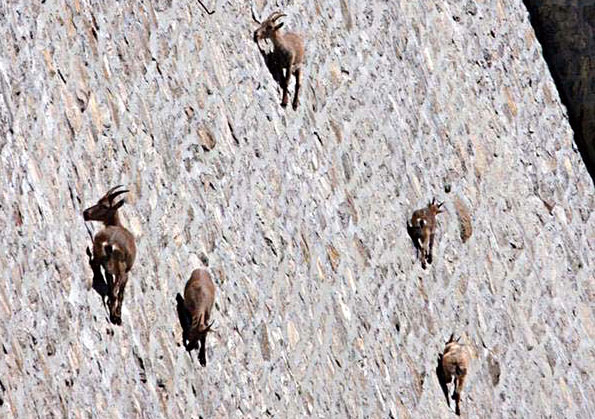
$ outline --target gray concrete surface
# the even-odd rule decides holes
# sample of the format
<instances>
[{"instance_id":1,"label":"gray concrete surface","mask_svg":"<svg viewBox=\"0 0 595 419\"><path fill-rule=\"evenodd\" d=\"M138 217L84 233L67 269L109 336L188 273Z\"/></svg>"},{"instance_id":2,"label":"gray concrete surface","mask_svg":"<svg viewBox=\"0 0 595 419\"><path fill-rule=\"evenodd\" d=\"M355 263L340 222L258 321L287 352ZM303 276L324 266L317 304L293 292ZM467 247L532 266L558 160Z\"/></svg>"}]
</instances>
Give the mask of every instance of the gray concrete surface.
<instances>
[{"instance_id":1,"label":"gray concrete surface","mask_svg":"<svg viewBox=\"0 0 595 419\"><path fill-rule=\"evenodd\" d=\"M574 145L571 130L521 0L471 1L299 1L256 2L255 8L262 16L280 8L288 14L285 27L305 33L307 56L302 105L297 111L280 109L281 94L251 39L254 28L248 1L218 1L211 17L195 1L91 2L83 0L35 2L20 0L0 5L0 183L0 337L1 417L374 418L453 417L435 376L436 357L453 330L469 345L474 359L463 397L462 417L589 417L595 409L594 270L595 226L593 184ZM113 185L122 183L131 189L121 218L138 239L138 255L126 290L122 328L110 325L99 295L93 289L85 249L90 242L81 213ZM207 341L208 366L203 368L183 350L174 297L205 255L219 290L214 315L216 332ZM446 214L440 214L434 264L423 272L406 231L406 219L433 197L445 201ZM463 244L461 227L465 209L473 232Z\"/></svg>"}]
</instances>

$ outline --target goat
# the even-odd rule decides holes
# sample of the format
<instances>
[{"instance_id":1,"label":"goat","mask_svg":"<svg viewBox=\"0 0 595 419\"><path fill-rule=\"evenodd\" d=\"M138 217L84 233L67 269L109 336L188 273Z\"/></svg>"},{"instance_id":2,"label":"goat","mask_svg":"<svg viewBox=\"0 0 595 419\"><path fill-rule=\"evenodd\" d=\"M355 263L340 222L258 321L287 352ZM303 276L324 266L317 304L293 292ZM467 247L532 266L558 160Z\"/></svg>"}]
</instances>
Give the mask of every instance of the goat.
<instances>
[{"instance_id":1,"label":"goat","mask_svg":"<svg viewBox=\"0 0 595 419\"><path fill-rule=\"evenodd\" d=\"M470 361L470 355L466 346L459 343L460 337L455 341L454 332L446 343L445 349L443 354L438 357L442 368L442 375L446 384L450 384L454 377L454 390L452 398L456 401L456 414L460 416L460 402L462 389L468 372Z\"/></svg>"},{"instance_id":2,"label":"goat","mask_svg":"<svg viewBox=\"0 0 595 419\"><path fill-rule=\"evenodd\" d=\"M426 262L431 264L433 259L432 252L434 242L436 225L436 215L443 212L440 208L444 202L436 204L435 197L428 205L428 207L414 211L411 220L407 225L408 232L414 242L415 246L421 251L421 258L422 268L426 270Z\"/></svg>"},{"instance_id":3,"label":"goat","mask_svg":"<svg viewBox=\"0 0 595 419\"><path fill-rule=\"evenodd\" d=\"M198 348L198 343L200 340L199 361L202 366L206 366L206 334L211 331L213 322L209 323L210 318L215 296L216 289L209 272L204 269L195 269L186 284L184 292L184 299L177 293L178 311L182 320L184 346L188 352Z\"/></svg>"},{"instance_id":4,"label":"goat","mask_svg":"<svg viewBox=\"0 0 595 419\"><path fill-rule=\"evenodd\" d=\"M128 190L117 190L123 186L118 185L107 192L95 205L83 210L83 217L85 221L101 221L105 227L93 237L93 257L89 259L91 266L96 273L101 265L104 270L108 286L108 304L110 315L110 320L113 324L121 325L121 310L124 291L128 278L128 274L134 263L136 256L136 248L134 236L127 229L122 226L117 210L125 203L124 199L114 203L115 198L119 195L128 192Z\"/></svg>"},{"instance_id":5,"label":"goat","mask_svg":"<svg viewBox=\"0 0 595 419\"><path fill-rule=\"evenodd\" d=\"M283 95L281 106L286 107L288 103L288 88L292 73L295 77L296 81L294 98L292 104L294 111L299 106L299 95L302 79L302 67L304 56L304 43L302 37L294 33L287 33L283 34L280 30L284 23L277 23L277 20L287 15L277 11L272 13L268 18L261 23L253 14L253 19L261 25L254 33L254 40L257 44L262 54L263 52L260 48L259 41L267 38L271 40L274 48L272 53L277 61L275 64L280 67L280 71L285 70L285 75L281 74L280 84L283 90Z\"/></svg>"}]
</instances>

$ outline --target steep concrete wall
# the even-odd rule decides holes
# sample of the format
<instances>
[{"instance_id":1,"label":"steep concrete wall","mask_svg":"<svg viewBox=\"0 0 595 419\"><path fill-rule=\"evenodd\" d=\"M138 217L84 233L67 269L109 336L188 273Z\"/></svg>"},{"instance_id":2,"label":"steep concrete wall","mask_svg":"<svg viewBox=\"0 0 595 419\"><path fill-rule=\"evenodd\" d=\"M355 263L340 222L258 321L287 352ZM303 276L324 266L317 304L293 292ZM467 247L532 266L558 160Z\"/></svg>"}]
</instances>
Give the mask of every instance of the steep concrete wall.
<instances>
[{"instance_id":1,"label":"steep concrete wall","mask_svg":"<svg viewBox=\"0 0 595 419\"><path fill-rule=\"evenodd\" d=\"M539 39L544 48L544 56L549 65L559 90L563 102L568 108L569 119L574 130L576 139L592 177L595 177L595 0L525 0Z\"/></svg>"},{"instance_id":2,"label":"steep concrete wall","mask_svg":"<svg viewBox=\"0 0 595 419\"><path fill-rule=\"evenodd\" d=\"M472 348L473 364L463 397L464 417L586 417L595 410L593 281L595 236L593 185L573 144L572 134L521 0L475 1L282 1L288 28L304 31L308 50L302 106L296 112L279 108L280 94L251 39L254 27L247 2L218 1L215 14L208 17L195 1L91 2L17 1L1 7L0 194L0 256L1 416L6 417L374 417L447 417L451 414L434 373L436 357L453 330ZM121 217L138 239L138 256L126 290L122 327L110 326L99 295L93 290L85 249L90 241L80 212L113 185L122 183L132 189ZM174 299L191 272L206 257L218 287L214 333L208 341L208 366L203 369L184 352ZM434 264L423 272L406 231L406 218L434 196L445 201L446 214L440 214ZM257 2L256 10L263 15L278 8L270 2Z\"/></svg>"}]
</instances>

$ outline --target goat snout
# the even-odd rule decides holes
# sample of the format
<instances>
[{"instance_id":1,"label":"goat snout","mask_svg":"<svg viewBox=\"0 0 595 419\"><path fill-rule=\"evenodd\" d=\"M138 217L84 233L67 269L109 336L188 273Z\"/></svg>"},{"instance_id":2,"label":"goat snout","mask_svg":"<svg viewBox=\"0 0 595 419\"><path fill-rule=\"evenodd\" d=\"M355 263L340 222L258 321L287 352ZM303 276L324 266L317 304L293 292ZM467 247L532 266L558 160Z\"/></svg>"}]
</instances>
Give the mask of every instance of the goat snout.
<instances>
[{"instance_id":1,"label":"goat snout","mask_svg":"<svg viewBox=\"0 0 595 419\"><path fill-rule=\"evenodd\" d=\"M88 210L84 210L83 213L83 217L85 221L89 221L89 214Z\"/></svg>"}]
</instances>

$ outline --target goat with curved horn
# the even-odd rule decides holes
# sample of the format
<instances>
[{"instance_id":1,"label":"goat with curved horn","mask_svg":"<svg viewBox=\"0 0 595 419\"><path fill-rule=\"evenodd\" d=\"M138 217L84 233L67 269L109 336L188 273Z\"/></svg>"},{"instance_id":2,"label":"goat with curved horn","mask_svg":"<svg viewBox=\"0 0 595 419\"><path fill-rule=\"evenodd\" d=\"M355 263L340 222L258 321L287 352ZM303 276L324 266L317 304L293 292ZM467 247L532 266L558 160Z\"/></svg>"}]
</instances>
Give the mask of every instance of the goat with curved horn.
<instances>
[{"instance_id":1,"label":"goat with curved horn","mask_svg":"<svg viewBox=\"0 0 595 419\"><path fill-rule=\"evenodd\" d=\"M441 365L443 372L443 376L445 380L445 384L449 384L454 380L454 390L452 398L456 401L456 414L460 415L460 408L461 394L469 368L471 356L466 345L459 343L460 337L455 340L453 334L447 342L442 356L441 357Z\"/></svg>"},{"instance_id":2,"label":"goat with curved horn","mask_svg":"<svg viewBox=\"0 0 595 419\"><path fill-rule=\"evenodd\" d=\"M272 54L275 55L276 66L281 67L274 72L286 72L282 75L280 83L283 90L283 98L281 104L282 107L286 107L289 99L288 88L291 77L293 74L296 80L294 97L292 105L294 109L297 109L299 102L299 93L302 81L302 67L304 60L305 51L304 44L302 37L294 33L282 33L280 30L284 23L277 23L277 20L287 15L279 11L274 12L265 20L261 23L255 17L254 9L252 8L253 19L260 25L254 33L254 41L258 44L259 40L268 39L272 41L274 49Z\"/></svg>"},{"instance_id":3,"label":"goat with curved horn","mask_svg":"<svg viewBox=\"0 0 595 419\"><path fill-rule=\"evenodd\" d=\"M210 274L206 269L195 269L186 284L183 299L179 296L178 301L183 303L185 314L189 324L187 324L183 334L185 348L189 352L194 349L199 349L199 361L202 366L206 366L206 335L211 331L214 321L209 322L214 301L216 289Z\"/></svg>"},{"instance_id":4,"label":"goat with curved horn","mask_svg":"<svg viewBox=\"0 0 595 419\"><path fill-rule=\"evenodd\" d=\"M407 224L407 228L416 248L421 251L421 260L422 268L426 270L426 262L431 264L433 259L432 252L435 237L436 223L436 215L443 212L440 208L444 202L437 204L434 197L426 208L415 210L412 216L411 222Z\"/></svg>"},{"instance_id":5,"label":"goat with curved horn","mask_svg":"<svg viewBox=\"0 0 595 419\"><path fill-rule=\"evenodd\" d=\"M136 248L134 236L122 225L117 211L126 201L123 199L114 204L114 199L121 194L129 192L126 190L116 190L123 186L119 185L109 190L95 205L83 210L83 217L85 221L101 221L105 227L93 237L93 251L89 261L94 272L100 272L101 266L104 271L108 286L108 304L110 315L110 321L114 324L121 325L121 311L124 291L128 278L128 274L134 263L136 256Z\"/></svg>"}]
</instances>

